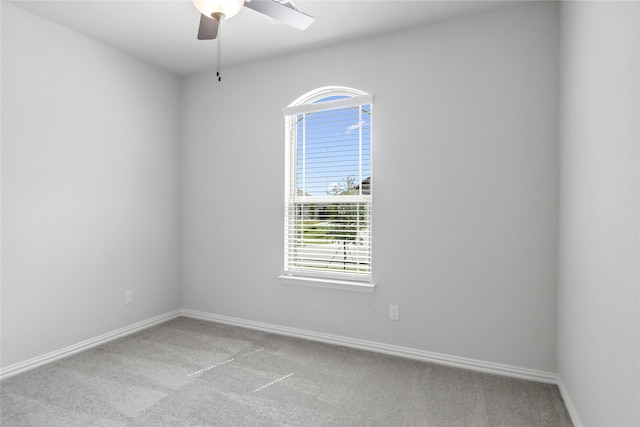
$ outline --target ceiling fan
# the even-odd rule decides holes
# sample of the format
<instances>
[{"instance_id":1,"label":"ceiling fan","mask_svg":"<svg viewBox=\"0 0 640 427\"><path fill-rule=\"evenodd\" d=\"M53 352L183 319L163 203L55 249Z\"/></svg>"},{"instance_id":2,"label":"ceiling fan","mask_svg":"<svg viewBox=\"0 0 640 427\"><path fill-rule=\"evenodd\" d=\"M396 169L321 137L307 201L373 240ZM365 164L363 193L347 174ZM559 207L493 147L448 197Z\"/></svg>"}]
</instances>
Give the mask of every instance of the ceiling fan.
<instances>
[{"instance_id":1,"label":"ceiling fan","mask_svg":"<svg viewBox=\"0 0 640 427\"><path fill-rule=\"evenodd\" d=\"M262 14L301 30L308 28L315 19L311 16L306 14L299 10L292 1L288 0L192 0L195 6L201 13L199 29L197 38L200 40L209 40L217 38L220 24L223 19L228 19L239 13L243 6L256 11Z\"/></svg>"},{"instance_id":2,"label":"ceiling fan","mask_svg":"<svg viewBox=\"0 0 640 427\"><path fill-rule=\"evenodd\" d=\"M313 17L304 13L294 4L292 0L192 0L195 6L201 13L200 21L197 38L199 40L208 40L217 39L217 73L218 81L221 81L220 66L221 49L220 24L224 19L228 19L239 13L243 6L254 10L270 18L287 24L295 28L303 30L309 27L314 21Z\"/></svg>"}]
</instances>

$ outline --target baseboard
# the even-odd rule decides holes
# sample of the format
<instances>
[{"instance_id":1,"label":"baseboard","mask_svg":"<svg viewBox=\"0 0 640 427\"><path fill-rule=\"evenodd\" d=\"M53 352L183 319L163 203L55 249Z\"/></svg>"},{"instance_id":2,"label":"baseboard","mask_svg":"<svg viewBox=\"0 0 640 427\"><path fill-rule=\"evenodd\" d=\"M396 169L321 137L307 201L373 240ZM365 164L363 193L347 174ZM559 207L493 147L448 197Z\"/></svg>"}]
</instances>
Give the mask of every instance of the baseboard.
<instances>
[{"instance_id":1,"label":"baseboard","mask_svg":"<svg viewBox=\"0 0 640 427\"><path fill-rule=\"evenodd\" d=\"M558 376L554 373L529 369L466 358L442 354L393 345L322 333L236 318L191 310L180 310L181 316L197 319L210 321L283 335L375 352L471 370L539 382L557 384Z\"/></svg>"},{"instance_id":2,"label":"baseboard","mask_svg":"<svg viewBox=\"0 0 640 427\"><path fill-rule=\"evenodd\" d=\"M180 311L176 310L125 327L81 342L65 348L0 369L0 380L21 373L74 354L108 342L142 330L178 317L180 316Z\"/></svg>"},{"instance_id":3,"label":"baseboard","mask_svg":"<svg viewBox=\"0 0 640 427\"><path fill-rule=\"evenodd\" d=\"M562 398L572 421L575 427L583 427L583 423L582 423L580 418L567 390L561 377L559 375L557 384Z\"/></svg>"}]
</instances>

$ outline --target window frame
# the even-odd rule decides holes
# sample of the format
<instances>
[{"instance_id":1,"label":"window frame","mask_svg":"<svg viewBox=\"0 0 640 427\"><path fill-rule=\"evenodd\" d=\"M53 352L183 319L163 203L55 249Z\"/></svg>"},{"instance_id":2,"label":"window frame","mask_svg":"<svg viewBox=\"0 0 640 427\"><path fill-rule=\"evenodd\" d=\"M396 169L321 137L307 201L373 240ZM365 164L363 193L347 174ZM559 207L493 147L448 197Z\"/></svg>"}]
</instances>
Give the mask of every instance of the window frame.
<instances>
[{"instance_id":1,"label":"window frame","mask_svg":"<svg viewBox=\"0 0 640 427\"><path fill-rule=\"evenodd\" d=\"M299 114L305 114L366 105L370 106L370 120L368 125L372 126L373 108L373 95L356 89L338 86L329 86L316 89L303 95L282 110L285 120L285 173L284 272L279 277L282 283L345 290L360 292L373 292L375 285L373 278L372 234L372 224L369 224L367 248L369 255L369 264L368 275L356 276L350 275L342 275L336 272L305 270L289 270L289 264L290 238L289 231L291 216L289 210L298 197L293 195L297 191L296 180L296 153L298 142L295 130L296 126L293 122ZM365 197L361 194L357 196L339 196L342 203L356 202L368 204L368 220L371 221L373 201L372 177L373 173L373 131L371 126L368 134L369 152L369 194ZM332 96L339 96L344 98L320 102L316 102ZM365 177L359 176L361 186Z\"/></svg>"}]
</instances>

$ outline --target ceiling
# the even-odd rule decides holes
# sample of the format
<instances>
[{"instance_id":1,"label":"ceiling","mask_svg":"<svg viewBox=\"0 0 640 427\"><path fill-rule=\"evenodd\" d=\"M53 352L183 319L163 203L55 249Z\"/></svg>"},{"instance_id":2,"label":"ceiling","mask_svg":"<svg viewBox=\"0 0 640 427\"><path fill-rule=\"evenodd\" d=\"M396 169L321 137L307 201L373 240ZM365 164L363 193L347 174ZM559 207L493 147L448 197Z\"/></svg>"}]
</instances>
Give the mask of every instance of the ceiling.
<instances>
[{"instance_id":1,"label":"ceiling","mask_svg":"<svg viewBox=\"0 0 640 427\"><path fill-rule=\"evenodd\" d=\"M222 63L225 68L266 58L383 34L464 15L501 8L519 0L446 0L442 1L428 0L295 0L296 5L303 11L315 17L315 22L304 32L282 24L273 22L255 11L245 8L236 16L222 23ZM216 41L198 41L196 37L199 21L199 13L190 0L39 0L15 0L11 2L22 8L163 68L175 74L183 76L216 69Z\"/></svg>"}]
</instances>

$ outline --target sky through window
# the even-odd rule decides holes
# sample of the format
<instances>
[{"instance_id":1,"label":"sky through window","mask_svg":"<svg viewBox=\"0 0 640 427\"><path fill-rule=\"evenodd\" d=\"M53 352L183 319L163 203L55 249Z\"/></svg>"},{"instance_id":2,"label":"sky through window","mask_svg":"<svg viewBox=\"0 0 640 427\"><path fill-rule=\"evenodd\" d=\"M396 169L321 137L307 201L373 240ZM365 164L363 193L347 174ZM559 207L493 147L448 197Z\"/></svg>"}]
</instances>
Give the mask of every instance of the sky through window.
<instances>
[{"instance_id":1,"label":"sky through window","mask_svg":"<svg viewBox=\"0 0 640 427\"><path fill-rule=\"evenodd\" d=\"M297 115L297 137L296 184L301 196L324 196L335 193L338 188L344 189L348 182L360 187L362 182L370 176L371 155L370 146L370 104L360 106L341 108ZM318 103L346 98L349 96L330 96L313 102Z\"/></svg>"}]
</instances>

